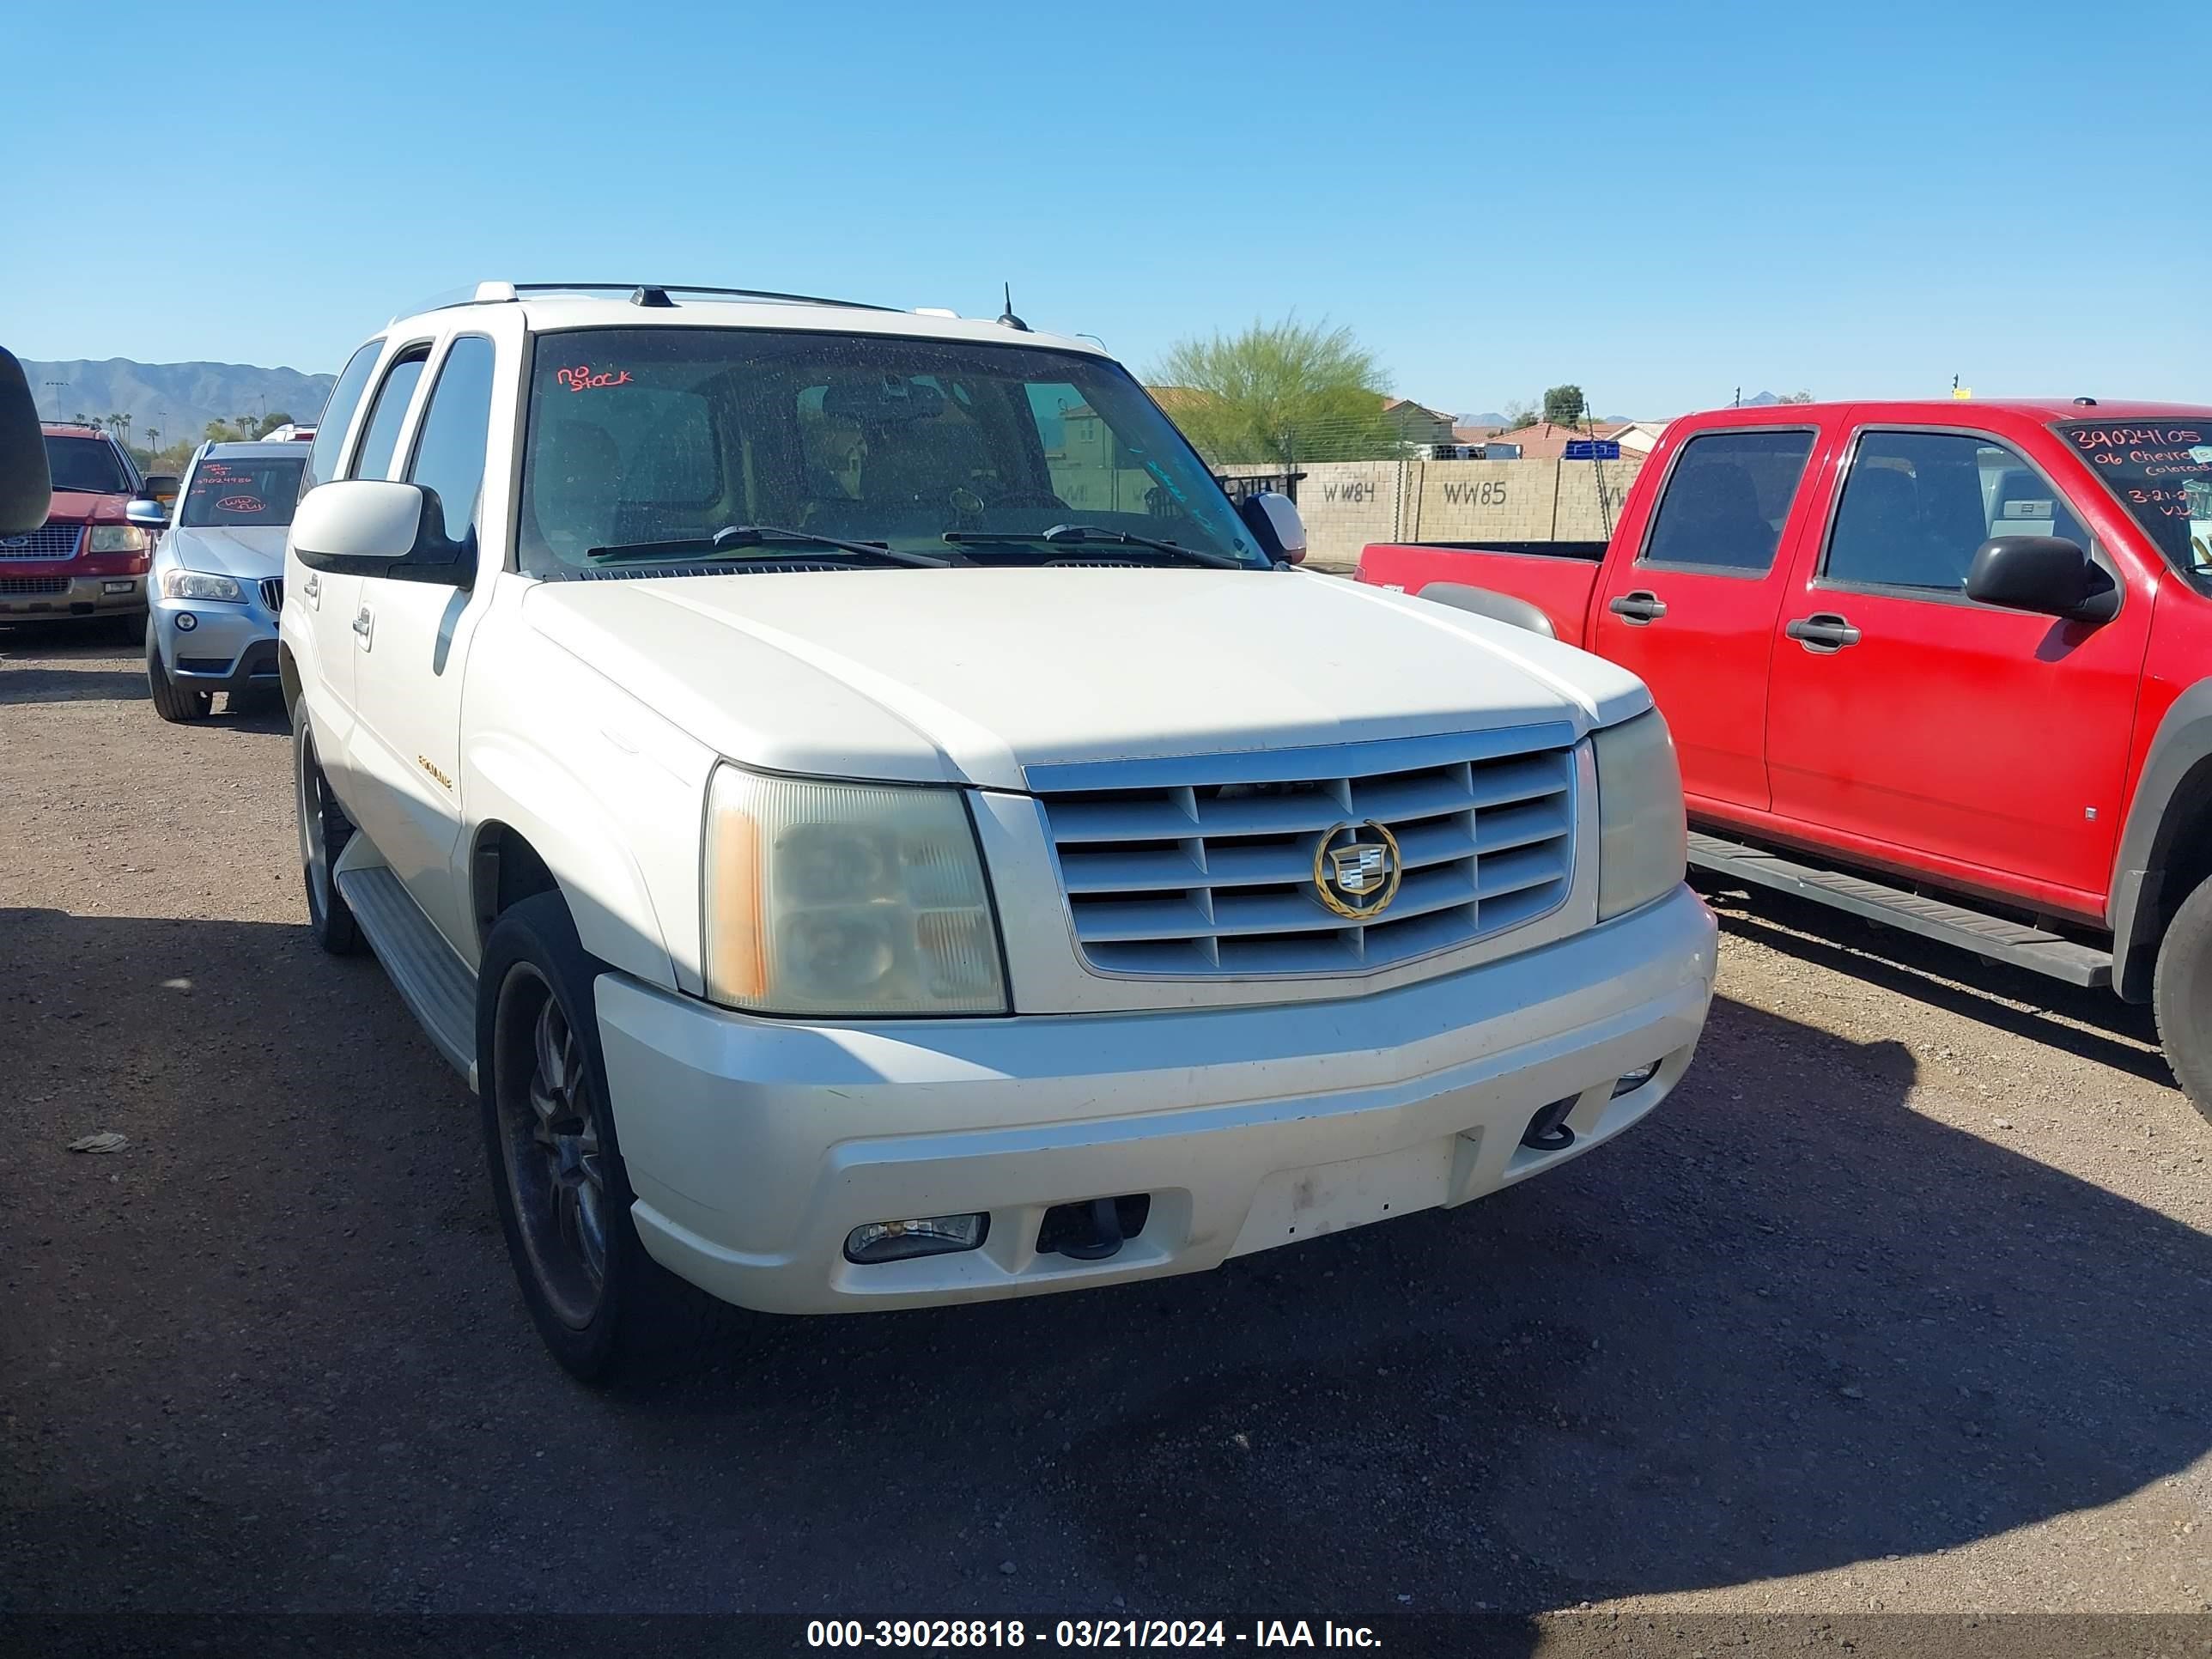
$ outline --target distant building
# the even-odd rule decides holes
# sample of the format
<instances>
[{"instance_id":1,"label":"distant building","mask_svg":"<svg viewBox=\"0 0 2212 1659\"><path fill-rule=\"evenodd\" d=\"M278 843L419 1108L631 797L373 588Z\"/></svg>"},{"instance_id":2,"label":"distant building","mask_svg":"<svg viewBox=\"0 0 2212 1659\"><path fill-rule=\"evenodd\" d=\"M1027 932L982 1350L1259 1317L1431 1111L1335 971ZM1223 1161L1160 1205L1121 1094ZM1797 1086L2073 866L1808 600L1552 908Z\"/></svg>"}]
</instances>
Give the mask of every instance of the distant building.
<instances>
[{"instance_id":1,"label":"distant building","mask_svg":"<svg viewBox=\"0 0 2212 1659\"><path fill-rule=\"evenodd\" d=\"M1410 447L1420 448L1456 443L1454 416L1403 398L1390 397L1382 400L1383 418L1397 441Z\"/></svg>"},{"instance_id":2,"label":"distant building","mask_svg":"<svg viewBox=\"0 0 2212 1659\"><path fill-rule=\"evenodd\" d=\"M1540 422L1507 430L1491 432L1479 441L1516 444L1520 459L1554 461L1562 458L1568 444L1592 440L1620 441L1623 455L1648 453L1657 431L1664 423L1642 422L1598 422L1576 426ZM1645 440L1645 428L1653 428L1651 441Z\"/></svg>"}]
</instances>

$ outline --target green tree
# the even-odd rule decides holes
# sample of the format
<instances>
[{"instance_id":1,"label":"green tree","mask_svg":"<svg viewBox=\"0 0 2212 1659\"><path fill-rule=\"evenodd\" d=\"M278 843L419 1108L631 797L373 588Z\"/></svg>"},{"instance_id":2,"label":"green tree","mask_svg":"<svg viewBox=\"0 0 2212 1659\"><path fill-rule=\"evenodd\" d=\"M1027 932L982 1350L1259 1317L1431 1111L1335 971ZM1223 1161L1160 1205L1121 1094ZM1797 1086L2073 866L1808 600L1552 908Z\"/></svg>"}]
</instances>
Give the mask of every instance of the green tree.
<instances>
[{"instance_id":1,"label":"green tree","mask_svg":"<svg viewBox=\"0 0 2212 1659\"><path fill-rule=\"evenodd\" d=\"M251 428L252 436L258 439L281 427L293 422L294 417L288 412L280 410L264 415L253 422Z\"/></svg>"},{"instance_id":2,"label":"green tree","mask_svg":"<svg viewBox=\"0 0 2212 1659\"><path fill-rule=\"evenodd\" d=\"M1582 389L1574 384L1565 384L1547 389L1542 398L1542 418L1549 423L1571 427L1581 424L1586 416L1587 407Z\"/></svg>"},{"instance_id":3,"label":"green tree","mask_svg":"<svg viewBox=\"0 0 2212 1659\"><path fill-rule=\"evenodd\" d=\"M1401 447L1382 413L1386 379L1374 354L1359 343L1348 327L1301 323L1292 317L1273 324L1256 322L1239 334L1182 340L1154 366L1148 379L1163 391L1162 403L1206 458L1214 465L1306 462L1394 457Z\"/></svg>"},{"instance_id":4,"label":"green tree","mask_svg":"<svg viewBox=\"0 0 2212 1659\"><path fill-rule=\"evenodd\" d=\"M1783 404L1809 404L1814 401L1813 393L1806 389L1781 396L1778 401Z\"/></svg>"},{"instance_id":5,"label":"green tree","mask_svg":"<svg viewBox=\"0 0 2212 1659\"><path fill-rule=\"evenodd\" d=\"M1515 429L1534 424L1542 418L1542 410L1538 403L1528 399L1508 400L1502 410L1508 429Z\"/></svg>"}]
</instances>

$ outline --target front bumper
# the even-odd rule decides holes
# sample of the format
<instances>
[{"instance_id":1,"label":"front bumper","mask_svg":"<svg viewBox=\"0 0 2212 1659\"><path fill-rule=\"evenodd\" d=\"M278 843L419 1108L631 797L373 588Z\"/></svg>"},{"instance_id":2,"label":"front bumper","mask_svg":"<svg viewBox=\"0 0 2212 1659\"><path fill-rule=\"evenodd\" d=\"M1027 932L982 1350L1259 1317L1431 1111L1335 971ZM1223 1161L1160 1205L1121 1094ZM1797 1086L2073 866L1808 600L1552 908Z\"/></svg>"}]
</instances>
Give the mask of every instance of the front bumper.
<instances>
[{"instance_id":1,"label":"front bumper","mask_svg":"<svg viewBox=\"0 0 2212 1659\"><path fill-rule=\"evenodd\" d=\"M1089 1286L1213 1267L1227 1258L1490 1193L1574 1157L1637 1121L1670 1091L1689 1063L1712 994L1717 950L1714 919L1686 886L1637 913L1547 945L1452 975L1354 1000L1260 1008L823 1026L739 1016L609 973L597 981L597 1005L612 1100L645 1248L665 1267L726 1300L767 1311L806 1314L951 1303ZM989 1213L987 1242L975 1250L869 1266L844 1260L847 1234L867 1222L975 1212ZM1150 1218L1111 1259L1086 1262L1035 1248L1049 1206L1149 1194ZM1534 1112L1571 1096L1572 1146L1543 1152L1519 1144ZM1651 1079L1615 1097L1615 1080L1656 1060Z\"/></svg>"},{"instance_id":2,"label":"front bumper","mask_svg":"<svg viewBox=\"0 0 2212 1659\"><path fill-rule=\"evenodd\" d=\"M105 616L145 611L147 605L147 579L144 574L68 576L22 574L0 565L0 620L25 620L58 617Z\"/></svg>"},{"instance_id":3,"label":"front bumper","mask_svg":"<svg viewBox=\"0 0 2212 1659\"><path fill-rule=\"evenodd\" d=\"M277 613L264 603L258 583L243 584L250 598L245 602L153 599L154 636L166 671L177 684L198 691L237 692L278 684ZM179 617L189 615L193 620L189 630L179 628Z\"/></svg>"}]
</instances>

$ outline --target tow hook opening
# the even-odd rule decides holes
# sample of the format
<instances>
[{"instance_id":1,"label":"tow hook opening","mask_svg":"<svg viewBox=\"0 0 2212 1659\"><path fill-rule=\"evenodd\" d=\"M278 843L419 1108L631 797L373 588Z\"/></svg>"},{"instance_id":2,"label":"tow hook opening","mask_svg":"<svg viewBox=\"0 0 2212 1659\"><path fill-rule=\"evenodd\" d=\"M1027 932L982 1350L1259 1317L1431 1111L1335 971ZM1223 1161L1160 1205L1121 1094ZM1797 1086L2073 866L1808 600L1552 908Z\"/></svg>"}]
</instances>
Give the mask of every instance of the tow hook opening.
<instances>
[{"instance_id":1,"label":"tow hook opening","mask_svg":"<svg viewBox=\"0 0 2212 1659\"><path fill-rule=\"evenodd\" d=\"M1521 1146L1533 1150L1552 1152L1563 1150L1574 1145L1577 1134L1564 1121L1580 1097L1570 1096L1541 1107L1530 1119L1521 1138Z\"/></svg>"},{"instance_id":2,"label":"tow hook opening","mask_svg":"<svg viewBox=\"0 0 2212 1659\"><path fill-rule=\"evenodd\" d=\"M1040 1255L1058 1254L1079 1261L1107 1260L1118 1253L1127 1240L1140 1234L1148 1218L1152 1200L1148 1194L1095 1199L1054 1206L1046 1212L1039 1228L1036 1248Z\"/></svg>"}]
</instances>

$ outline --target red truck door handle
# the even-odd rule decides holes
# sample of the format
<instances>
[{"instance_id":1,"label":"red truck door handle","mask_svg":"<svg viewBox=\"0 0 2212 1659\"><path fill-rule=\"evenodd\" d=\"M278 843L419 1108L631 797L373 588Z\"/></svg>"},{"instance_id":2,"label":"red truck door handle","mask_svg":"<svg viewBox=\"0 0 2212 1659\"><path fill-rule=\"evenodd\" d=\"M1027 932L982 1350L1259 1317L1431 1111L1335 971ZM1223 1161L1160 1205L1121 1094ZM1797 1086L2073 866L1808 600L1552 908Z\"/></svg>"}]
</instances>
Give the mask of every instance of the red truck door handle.
<instances>
[{"instance_id":1,"label":"red truck door handle","mask_svg":"<svg viewBox=\"0 0 2212 1659\"><path fill-rule=\"evenodd\" d=\"M1644 625L1664 617L1668 608L1664 601L1648 590L1638 590L1617 596L1608 602L1608 611L1620 616L1632 625Z\"/></svg>"},{"instance_id":2,"label":"red truck door handle","mask_svg":"<svg viewBox=\"0 0 2212 1659\"><path fill-rule=\"evenodd\" d=\"M1802 643L1808 651L1826 655L1861 641L1862 632L1837 613L1816 613L1808 617L1791 620L1784 628L1787 636Z\"/></svg>"}]
</instances>

